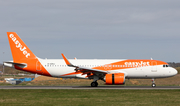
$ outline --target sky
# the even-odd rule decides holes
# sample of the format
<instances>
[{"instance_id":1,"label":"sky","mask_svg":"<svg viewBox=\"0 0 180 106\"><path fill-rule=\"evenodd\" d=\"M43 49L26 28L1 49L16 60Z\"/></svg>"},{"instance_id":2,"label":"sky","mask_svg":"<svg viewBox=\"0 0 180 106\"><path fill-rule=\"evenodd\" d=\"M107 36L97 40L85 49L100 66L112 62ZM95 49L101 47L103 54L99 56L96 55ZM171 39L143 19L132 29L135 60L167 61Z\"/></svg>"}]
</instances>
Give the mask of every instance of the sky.
<instances>
[{"instance_id":1,"label":"sky","mask_svg":"<svg viewBox=\"0 0 180 106\"><path fill-rule=\"evenodd\" d=\"M180 48L179 50L180 42L180 1L178 0L0 0L0 7L0 62L12 60L12 57L6 32L16 32L36 56L40 58L57 59L62 59L61 53L63 53L70 59L75 57L78 59L148 59L161 60L167 62L180 62Z\"/></svg>"}]
</instances>

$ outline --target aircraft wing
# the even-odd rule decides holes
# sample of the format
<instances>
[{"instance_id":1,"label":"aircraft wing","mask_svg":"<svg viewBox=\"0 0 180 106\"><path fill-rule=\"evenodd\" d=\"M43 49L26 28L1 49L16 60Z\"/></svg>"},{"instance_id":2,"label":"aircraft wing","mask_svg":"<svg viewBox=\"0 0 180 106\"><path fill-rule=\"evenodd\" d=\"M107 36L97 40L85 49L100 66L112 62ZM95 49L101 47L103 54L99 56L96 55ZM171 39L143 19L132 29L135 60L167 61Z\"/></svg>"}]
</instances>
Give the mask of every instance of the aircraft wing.
<instances>
[{"instance_id":1,"label":"aircraft wing","mask_svg":"<svg viewBox=\"0 0 180 106\"><path fill-rule=\"evenodd\" d=\"M61 54L66 64L70 67L75 67L75 70L78 71L82 72L84 74L95 73L99 73L106 74L109 72L107 71L106 71L94 69L89 68L85 67L76 66L70 63L66 57L65 58L64 54Z\"/></svg>"}]
</instances>

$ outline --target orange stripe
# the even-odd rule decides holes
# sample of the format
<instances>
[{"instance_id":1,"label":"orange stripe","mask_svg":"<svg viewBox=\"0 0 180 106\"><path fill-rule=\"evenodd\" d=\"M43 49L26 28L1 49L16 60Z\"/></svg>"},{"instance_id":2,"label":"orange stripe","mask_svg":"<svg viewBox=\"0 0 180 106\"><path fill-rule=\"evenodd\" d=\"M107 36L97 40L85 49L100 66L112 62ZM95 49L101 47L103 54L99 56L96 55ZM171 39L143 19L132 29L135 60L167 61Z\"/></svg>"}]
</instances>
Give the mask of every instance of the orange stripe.
<instances>
[{"instance_id":1,"label":"orange stripe","mask_svg":"<svg viewBox=\"0 0 180 106\"><path fill-rule=\"evenodd\" d=\"M108 64L101 66L91 68L94 69L107 71L114 70L127 69L131 68L144 67L156 65L160 65L167 64L166 62L155 60L123 60L125 61L121 61L113 63Z\"/></svg>"}]
</instances>

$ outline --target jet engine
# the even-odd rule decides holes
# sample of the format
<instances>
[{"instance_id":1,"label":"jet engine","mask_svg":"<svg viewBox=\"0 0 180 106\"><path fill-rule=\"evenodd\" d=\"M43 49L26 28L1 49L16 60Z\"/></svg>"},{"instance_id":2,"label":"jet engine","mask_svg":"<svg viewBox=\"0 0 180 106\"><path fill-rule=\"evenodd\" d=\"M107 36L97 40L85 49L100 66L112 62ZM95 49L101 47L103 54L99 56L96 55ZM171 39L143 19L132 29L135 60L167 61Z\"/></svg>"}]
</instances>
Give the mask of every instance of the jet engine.
<instances>
[{"instance_id":1,"label":"jet engine","mask_svg":"<svg viewBox=\"0 0 180 106\"><path fill-rule=\"evenodd\" d=\"M117 85L121 85L125 84L125 77L124 73L114 73L110 74L106 74L105 79L104 79L106 83L106 84L110 85L114 85L112 84Z\"/></svg>"}]
</instances>

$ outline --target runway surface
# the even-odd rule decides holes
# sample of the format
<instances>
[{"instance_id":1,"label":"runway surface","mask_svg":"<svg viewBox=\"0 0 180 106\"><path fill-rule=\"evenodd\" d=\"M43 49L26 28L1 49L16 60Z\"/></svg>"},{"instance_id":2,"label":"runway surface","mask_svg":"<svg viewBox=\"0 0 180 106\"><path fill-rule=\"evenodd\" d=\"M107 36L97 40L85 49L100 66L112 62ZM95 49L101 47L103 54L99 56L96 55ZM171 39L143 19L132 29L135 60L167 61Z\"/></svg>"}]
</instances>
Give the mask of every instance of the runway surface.
<instances>
[{"instance_id":1,"label":"runway surface","mask_svg":"<svg viewBox=\"0 0 180 106\"><path fill-rule=\"evenodd\" d=\"M84 86L0 86L0 89L138 89L136 90L141 89L141 90L146 89L151 89L149 90L156 89L180 89L180 86L159 86L155 87L147 86L100 86L96 87Z\"/></svg>"}]
</instances>

